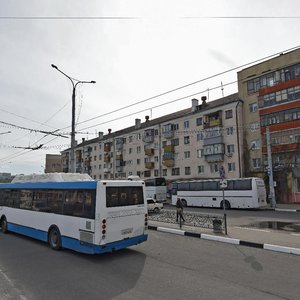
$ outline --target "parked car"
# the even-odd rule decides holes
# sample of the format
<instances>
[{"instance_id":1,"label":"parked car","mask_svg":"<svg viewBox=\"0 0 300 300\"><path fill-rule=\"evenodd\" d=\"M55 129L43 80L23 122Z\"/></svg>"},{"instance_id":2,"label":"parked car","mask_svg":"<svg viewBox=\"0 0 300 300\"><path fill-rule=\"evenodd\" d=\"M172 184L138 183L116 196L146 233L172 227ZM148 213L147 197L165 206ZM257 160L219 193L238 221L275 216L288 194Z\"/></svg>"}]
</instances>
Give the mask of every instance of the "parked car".
<instances>
[{"instance_id":1,"label":"parked car","mask_svg":"<svg viewBox=\"0 0 300 300\"><path fill-rule=\"evenodd\" d=\"M159 213L162 208L163 210L163 203L158 202L155 200L151 198L147 198L147 202L148 212L150 212Z\"/></svg>"}]
</instances>

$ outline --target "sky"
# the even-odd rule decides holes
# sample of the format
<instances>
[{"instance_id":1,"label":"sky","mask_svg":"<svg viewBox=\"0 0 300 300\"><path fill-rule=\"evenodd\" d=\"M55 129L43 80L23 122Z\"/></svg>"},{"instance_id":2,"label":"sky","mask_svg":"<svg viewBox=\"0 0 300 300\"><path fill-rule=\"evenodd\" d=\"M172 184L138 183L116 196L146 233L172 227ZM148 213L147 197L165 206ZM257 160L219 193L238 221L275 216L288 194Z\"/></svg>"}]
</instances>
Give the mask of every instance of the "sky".
<instances>
[{"instance_id":1,"label":"sky","mask_svg":"<svg viewBox=\"0 0 300 300\"><path fill-rule=\"evenodd\" d=\"M0 0L0 173L27 174L44 172L46 154L59 154L63 150L70 147L70 139L72 112L72 81L50 66L53 64L70 77L82 81L96 81L96 84L86 83L77 85L75 118L76 124L76 138L80 143L82 138L89 139L95 138L98 132L108 133L108 129L115 131L134 125L136 117L144 121L146 115L152 119L190 107L192 98L207 96L209 101L237 92L237 72L258 60L300 46L299 33L300 23L299 0L209 0L91 0L87 1L71 0Z\"/></svg>"}]
</instances>

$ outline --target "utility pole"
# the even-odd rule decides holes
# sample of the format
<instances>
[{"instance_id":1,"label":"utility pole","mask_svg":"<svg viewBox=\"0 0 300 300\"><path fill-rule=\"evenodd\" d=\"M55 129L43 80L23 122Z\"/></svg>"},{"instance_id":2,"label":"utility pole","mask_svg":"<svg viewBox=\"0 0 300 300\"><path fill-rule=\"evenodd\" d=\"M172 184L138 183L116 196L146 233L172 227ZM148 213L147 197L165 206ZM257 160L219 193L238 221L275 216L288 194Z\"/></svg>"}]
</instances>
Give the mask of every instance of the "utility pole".
<instances>
[{"instance_id":1,"label":"utility pole","mask_svg":"<svg viewBox=\"0 0 300 300\"><path fill-rule=\"evenodd\" d=\"M269 186L269 195L271 202L271 207L274 208L276 207L276 202L274 185L273 174L272 159L271 146L270 137L269 126L268 128L267 126L266 131L267 150L268 166Z\"/></svg>"},{"instance_id":2,"label":"utility pole","mask_svg":"<svg viewBox=\"0 0 300 300\"><path fill-rule=\"evenodd\" d=\"M71 142L70 161L70 173L74 173L76 172L75 161L75 143L76 145L75 136L75 102L76 88L79 83L83 84L84 83L91 83L95 84L97 82L95 81L81 81L76 79L69 76L59 69L56 65L52 64L50 65L66 77L71 81L73 87L72 94L72 115L71 134Z\"/></svg>"}]
</instances>

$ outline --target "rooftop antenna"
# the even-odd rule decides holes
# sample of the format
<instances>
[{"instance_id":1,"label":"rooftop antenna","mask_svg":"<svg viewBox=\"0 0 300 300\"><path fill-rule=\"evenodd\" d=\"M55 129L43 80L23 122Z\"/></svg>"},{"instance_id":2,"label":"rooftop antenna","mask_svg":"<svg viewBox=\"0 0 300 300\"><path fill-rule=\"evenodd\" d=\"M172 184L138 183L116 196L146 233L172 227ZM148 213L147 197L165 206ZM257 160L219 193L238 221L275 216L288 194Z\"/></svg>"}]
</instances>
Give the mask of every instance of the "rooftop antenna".
<instances>
[{"instance_id":1,"label":"rooftop antenna","mask_svg":"<svg viewBox=\"0 0 300 300\"><path fill-rule=\"evenodd\" d=\"M207 99L209 102L209 87L207 90L208 94Z\"/></svg>"}]
</instances>

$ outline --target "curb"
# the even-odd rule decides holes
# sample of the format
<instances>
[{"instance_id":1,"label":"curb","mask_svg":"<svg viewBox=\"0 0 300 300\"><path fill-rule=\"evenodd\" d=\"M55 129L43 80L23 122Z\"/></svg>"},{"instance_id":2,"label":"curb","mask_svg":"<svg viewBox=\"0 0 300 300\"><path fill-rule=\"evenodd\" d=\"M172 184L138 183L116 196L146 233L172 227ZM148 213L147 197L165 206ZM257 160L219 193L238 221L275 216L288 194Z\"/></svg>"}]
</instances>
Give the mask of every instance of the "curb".
<instances>
[{"instance_id":1,"label":"curb","mask_svg":"<svg viewBox=\"0 0 300 300\"><path fill-rule=\"evenodd\" d=\"M296 209L289 209L279 208L275 208L275 211L288 212L300 212L300 210Z\"/></svg>"},{"instance_id":2,"label":"curb","mask_svg":"<svg viewBox=\"0 0 300 300\"><path fill-rule=\"evenodd\" d=\"M164 227L149 225L148 224L148 229L151 230L169 233L175 234L183 236L186 236L215 241L231 244L257 248L273 251L291 254L298 255L300 255L300 249L298 248L289 247L269 244L255 243L256 242L245 241L237 239L218 236L206 234L197 233L185 231L183 230Z\"/></svg>"}]
</instances>

